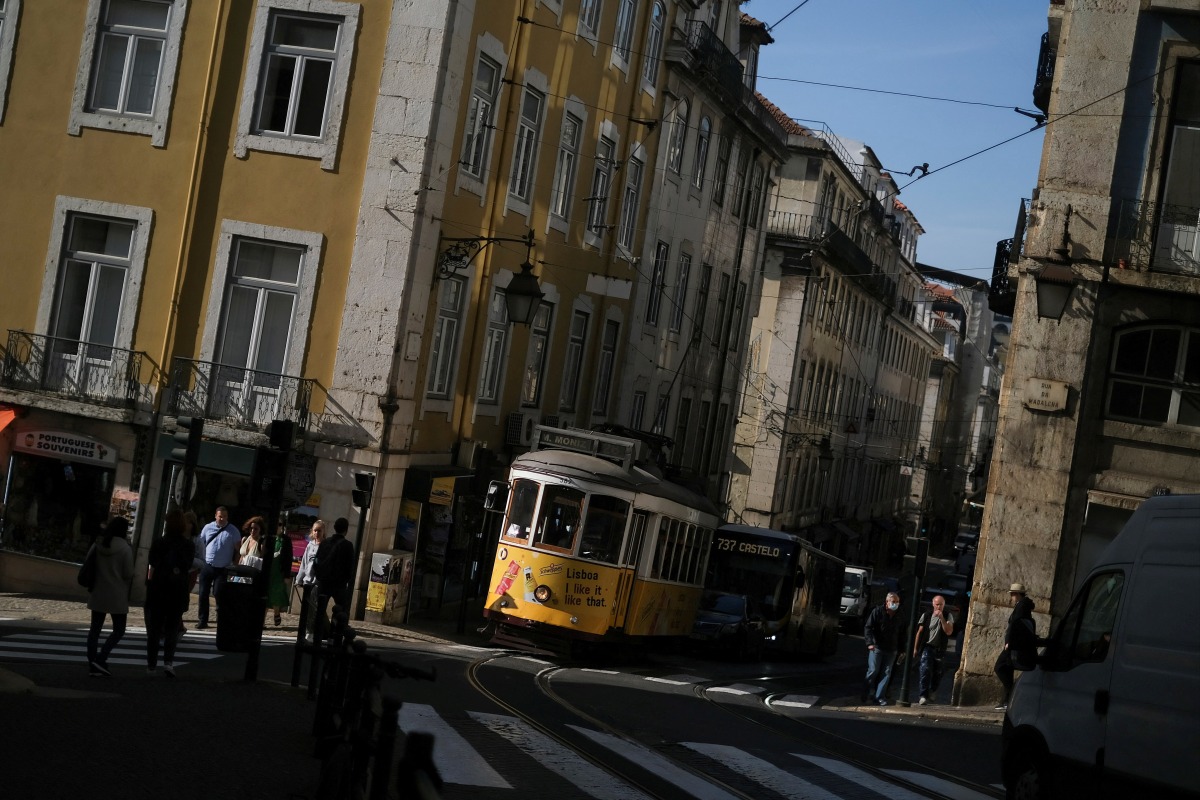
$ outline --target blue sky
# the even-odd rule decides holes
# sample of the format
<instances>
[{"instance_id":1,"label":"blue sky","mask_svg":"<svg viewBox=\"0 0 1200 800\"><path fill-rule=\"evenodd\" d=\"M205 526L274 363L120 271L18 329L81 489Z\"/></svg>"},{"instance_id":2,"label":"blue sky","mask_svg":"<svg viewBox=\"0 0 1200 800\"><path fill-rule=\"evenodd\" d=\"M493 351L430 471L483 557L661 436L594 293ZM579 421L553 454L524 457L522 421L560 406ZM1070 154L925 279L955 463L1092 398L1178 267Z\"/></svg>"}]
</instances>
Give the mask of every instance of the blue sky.
<instances>
[{"instance_id":1,"label":"blue sky","mask_svg":"<svg viewBox=\"0 0 1200 800\"><path fill-rule=\"evenodd\" d=\"M1036 182L1043 137L1040 130L950 167L946 165L1032 129L1034 121L1011 110L1014 106L1033 111L1032 92L1041 35L1046 31L1048 0L810 0L781 22L802 0L750 0L741 10L771 26L775 42L761 50L758 89L790 116L804 123L823 122L833 133L868 144L886 168L901 173L928 161L931 174L903 189L900 197L927 231L918 241L918 261L990 280L997 241L1012 237L1020 199L1029 197ZM796 80L940 97L1002 106L968 105L813 85ZM902 188L911 178L895 175Z\"/></svg>"}]
</instances>

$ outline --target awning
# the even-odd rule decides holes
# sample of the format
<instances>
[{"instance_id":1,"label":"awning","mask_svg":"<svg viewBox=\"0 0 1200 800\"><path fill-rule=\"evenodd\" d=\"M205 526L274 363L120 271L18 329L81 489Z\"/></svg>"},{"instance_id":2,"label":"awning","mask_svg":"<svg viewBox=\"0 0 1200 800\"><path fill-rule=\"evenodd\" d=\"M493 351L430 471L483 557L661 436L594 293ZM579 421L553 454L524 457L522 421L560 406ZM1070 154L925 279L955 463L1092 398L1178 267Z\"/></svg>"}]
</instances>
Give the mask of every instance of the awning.
<instances>
[{"instance_id":1,"label":"awning","mask_svg":"<svg viewBox=\"0 0 1200 800\"><path fill-rule=\"evenodd\" d=\"M834 521L832 524L835 530L845 537L846 542L853 542L858 540L860 536L859 532L855 530L843 522L839 521Z\"/></svg>"},{"instance_id":2,"label":"awning","mask_svg":"<svg viewBox=\"0 0 1200 800\"><path fill-rule=\"evenodd\" d=\"M0 431L3 431L16 417L16 411L8 407L0 407Z\"/></svg>"}]
</instances>

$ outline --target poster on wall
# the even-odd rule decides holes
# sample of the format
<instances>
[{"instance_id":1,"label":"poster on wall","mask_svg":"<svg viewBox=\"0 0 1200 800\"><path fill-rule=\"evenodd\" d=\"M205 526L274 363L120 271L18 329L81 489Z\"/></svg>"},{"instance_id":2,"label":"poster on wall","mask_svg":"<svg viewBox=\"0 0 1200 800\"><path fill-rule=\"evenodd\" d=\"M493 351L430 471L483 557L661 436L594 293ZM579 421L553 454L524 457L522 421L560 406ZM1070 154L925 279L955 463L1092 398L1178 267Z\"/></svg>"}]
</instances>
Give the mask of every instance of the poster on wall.
<instances>
[{"instance_id":1,"label":"poster on wall","mask_svg":"<svg viewBox=\"0 0 1200 800\"><path fill-rule=\"evenodd\" d=\"M406 499L401 501L401 507L397 523L395 542L397 548L412 551L416 550L422 511L422 504L416 501Z\"/></svg>"}]
</instances>

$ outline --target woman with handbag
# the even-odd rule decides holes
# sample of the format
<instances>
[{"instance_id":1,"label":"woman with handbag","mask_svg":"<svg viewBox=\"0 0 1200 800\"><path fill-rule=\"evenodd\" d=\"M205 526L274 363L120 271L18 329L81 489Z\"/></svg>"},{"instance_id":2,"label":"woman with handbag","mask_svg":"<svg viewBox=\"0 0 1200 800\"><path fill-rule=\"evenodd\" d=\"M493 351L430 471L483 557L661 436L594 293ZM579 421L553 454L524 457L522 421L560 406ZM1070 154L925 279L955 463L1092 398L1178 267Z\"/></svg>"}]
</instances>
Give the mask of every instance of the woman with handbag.
<instances>
[{"instance_id":1,"label":"woman with handbag","mask_svg":"<svg viewBox=\"0 0 1200 800\"><path fill-rule=\"evenodd\" d=\"M261 569L262 564L263 548L262 540L265 527L265 520L260 516L253 516L244 523L243 528L244 535L239 548L239 564Z\"/></svg>"},{"instance_id":2,"label":"woman with handbag","mask_svg":"<svg viewBox=\"0 0 1200 800\"><path fill-rule=\"evenodd\" d=\"M153 542L149 552L146 591L145 617L147 629L147 673L154 674L157 667L159 644L163 644L163 668L167 677L174 677L173 657L183 614L189 603L189 577L195 556L195 545L187 537L184 516L178 509L167 513L164 529L164 535Z\"/></svg>"},{"instance_id":3,"label":"woman with handbag","mask_svg":"<svg viewBox=\"0 0 1200 800\"><path fill-rule=\"evenodd\" d=\"M103 538L93 544L96 559L95 580L87 605L91 612L91 622L87 639L87 654L89 665L89 674L93 677L112 677L107 665L108 658L125 633L129 605L128 596L133 574L133 551L127 540L129 521L121 517L114 517L105 525ZM101 648L99 638L106 615L112 615L113 628Z\"/></svg>"}]
</instances>

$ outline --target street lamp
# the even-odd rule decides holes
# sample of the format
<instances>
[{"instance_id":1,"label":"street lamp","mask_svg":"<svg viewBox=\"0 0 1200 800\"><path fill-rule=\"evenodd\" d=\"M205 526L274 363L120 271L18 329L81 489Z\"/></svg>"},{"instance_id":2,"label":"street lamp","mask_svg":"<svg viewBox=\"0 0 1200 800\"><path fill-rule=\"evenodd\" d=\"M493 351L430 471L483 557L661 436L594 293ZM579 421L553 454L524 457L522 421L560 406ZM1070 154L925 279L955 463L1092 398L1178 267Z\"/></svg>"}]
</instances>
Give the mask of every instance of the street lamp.
<instances>
[{"instance_id":1,"label":"street lamp","mask_svg":"<svg viewBox=\"0 0 1200 800\"><path fill-rule=\"evenodd\" d=\"M534 274L530 256L534 242L534 232L531 228L525 237L477 237L443 238L449 245L440 256L437 269L437 277L442 280L469 266L472 260L489 245L498 242L507 242L525 244L527 251L525 259L505 289L505 304L509 319L516 323L527 326L531 325L544 295Z\"/></svg>"},{"instance_id":2,"label":"street lamp","mask_svg":"<svg viewBox=\"0 0 1200 800\"><path fill-rule=\"evenodd\" d=\"M1075 277L1069 266L1050 263L1033 273L1036 289L1037 314L1040 319L1052 319L1058 322L1064 313L1074 287Z\"/></svg>"}]
</instances>

